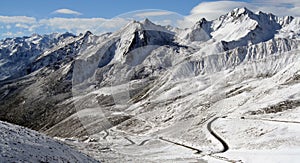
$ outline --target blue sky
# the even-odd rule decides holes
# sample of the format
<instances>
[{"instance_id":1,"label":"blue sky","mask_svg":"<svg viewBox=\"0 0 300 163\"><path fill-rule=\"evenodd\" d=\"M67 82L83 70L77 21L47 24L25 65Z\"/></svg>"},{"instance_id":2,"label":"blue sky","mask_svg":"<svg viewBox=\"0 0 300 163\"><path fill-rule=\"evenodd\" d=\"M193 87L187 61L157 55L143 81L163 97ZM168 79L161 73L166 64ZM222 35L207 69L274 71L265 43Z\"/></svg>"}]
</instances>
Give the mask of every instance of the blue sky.
<instances>
[{"instance_id":1,"label":"blue sky","mask_svg":"<svg viewBox=\"0 0 300 163\"><path fill-rule=\"evenodd\" d=\"M7 0L1 1L0 10L0 15L8 15L12 16L17 15L33 16L37 18L45 18L57 16L50 13L58 9L65 8L80 12L83 14L77 17L96 17L111 18L116 16L120 14L136 10L149 9L159 9L171 11L179 13L183 15L189 14L190 10L201 2L201 0L177 0L179 1L171 0L25 0Z\"/></svg>"},{"instance_id":2,"label":"blue sky","mask_svg":"<svg viewBox=\"0 0 300 163\"><path fill-rule=\"evenodd\" d=\"M97 34L104 32L116 30L133 19L141 20L148 18L156 23L164 25L173 25L181 27L185 25L189 26L204 17L210 20L215 19L219 16L228 12L238 7L246 7L255 12L260 11L273 13L279 16L289 15L294 16L300 16L300 0L287 0L280 2L277 0L246 0L224 1L182 0L93 0L6 0L2 0L0 7L0 38L30 35L34 33L42 34L56 32L71 32L77 34L82 33L89 30ZM160 9L158 10L145 10L147 9ZM124 14L120 17L117 17L121 14Z\"/></svg>"}]
</instances>

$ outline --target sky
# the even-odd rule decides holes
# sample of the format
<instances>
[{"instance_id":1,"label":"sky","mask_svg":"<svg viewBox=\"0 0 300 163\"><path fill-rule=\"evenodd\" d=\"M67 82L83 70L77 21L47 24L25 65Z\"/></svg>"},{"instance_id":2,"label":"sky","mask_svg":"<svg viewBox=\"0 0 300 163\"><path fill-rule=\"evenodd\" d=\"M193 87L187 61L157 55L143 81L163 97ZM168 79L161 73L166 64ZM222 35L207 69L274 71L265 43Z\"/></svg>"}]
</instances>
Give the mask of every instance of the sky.
<instances>
[{"instance_id":1,"label":"sky","mask_svg":"<svg viewBox=\"0 0 300 163\"><path fill-rule=\"evenodd\" d=\"M291 15L292 16L300 16L300 0L286 0L282 1L276 0L266 0L262 1L258 0L216 1L192 0L109 0L25 0L2 0L0 7L0 38L12 37L28 35L35 33L42 34L56 32L71 32L76 34L83 33L88 30L97 34L116 30L133 19L141 20L148 18L152 21L159 24L183 27L189 26L204 17L209 20L215 19L222 15L238 7L246 7L254 12L261 11L269 13L270 12L276 15L281 16Z\"/></svg>"}]
</instances>

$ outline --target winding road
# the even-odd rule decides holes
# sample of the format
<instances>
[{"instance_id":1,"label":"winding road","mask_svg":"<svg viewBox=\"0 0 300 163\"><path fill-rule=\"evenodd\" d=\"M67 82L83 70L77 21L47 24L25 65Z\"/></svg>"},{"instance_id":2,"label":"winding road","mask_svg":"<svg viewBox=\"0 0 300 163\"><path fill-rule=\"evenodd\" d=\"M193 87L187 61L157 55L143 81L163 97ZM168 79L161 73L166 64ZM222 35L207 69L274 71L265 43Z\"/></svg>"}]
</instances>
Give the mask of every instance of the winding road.
<instances>
[{"instance_id":1,"label":"winding road","mask_svg":"<svg viewBox=\"0 0 300 163\"><path fill-rule=\"evenodd\" d=\"M124 137L124 139L125 139L131 143L130 145L132 145L136 144L136 143L127 137Z\"/></svg>"},{"instance_id":2,"label":"winding road","mask_svg":"<svg viewBox=\"0 0 300 163\"><path fill-rule=\"evenodd\" d=\"M143 140L138 146L142 146L143 145L149 141L151 140L149 139L145 139L147 140Z\"/></svg>"},{"instance_id":3,"label":"winding road","mask_svg":"<svg viewBox=\"0 0 300 163\"><path fill-rule=\"evenodd\" d=\"M273 122L288 123L293 123L300 124L300 122L296 121L281 120L272 119L258 118L243 118L246 120L255 120L266 121Z\"/></svg>"},{"instance_id":4,"label":"winding road","mask_svg":"<svg viewBox=\"0 0 300 163\"><path fill-rule=\"evenodd\" d=\"M109 136L109 132L106 130L104 130L104 131L106 135L102 138L105 139Z\"/></svg>"},{"instance_id":5,"label":"winding road","mask_svg":"<svg viewBox=\"0 0 300 163\"><path fill-rule=\"evenodd\" d=\"M221 117L216 117L214 118L210 121L207 123L207 128L211 135L213 136L222 144L223 148L222 150L212 152L211 154L222 153L226 152L229 148L229 147L225 140L224 140L213 130L211 126L212 126L212 123L216 121L216 120L220 118ZM177 145L193 150L198 151L195 153L199 154L203 152L203 151L193 147L187 145L172 141L162 137L159 137L159 139L173 144Z\"/></svg>"},{"instance_id":6,"label":"winding road","mask_svg":"<svg viewBox=\"0 0 300 163\"><path fill-rule=\"evenodd\" d=\"M193 150L197 151L196 154L198 154L202 153L202 151L196 148L183 144L169 140L162 137L159 137L159 139L173 144L187 148Z\"/></svg>"},{"instance_id":7,"label":"winding road","mask_svg":"<svg viewBox=\"0 0 300 163\"><path fill-rule=\"evenodd\" d=\"M218 159L223 161L232 162L242 162L242 160L232 160L228 158L222 156L216 155L214 154L223 153L229 150L229 146L223 138L213 129L212 124L216 121L221 118L230 119L235 120L232 118L230 118L226 116L217 116L215 117L211 117L207 123L206 127L210 134L222 144L223 148L219 150L213 151L211 153L207 154L205 154L205 151L203 151L194 147L181 143L170 140L167 138L161 137L163 136L158 137L159 140L174 144L191 150L196 151L195 155L196 154L203 154L213 158ZM295 123L300 124L300 122L295 121L277 120L272 119L268 119L260 118L262 119L254 118L247 118L243 117L236 120L244 119L247 120L271 121L272 122L291 123ZM128 145L136 145L141 146L147 143L147 142L152 139L146 139L141 142L142 143L137 144L133 141L127 137L124 137L127 141L131 143L131 144ZM105 139L108 134L108 133L109 132L105 131L107 134L105 137Z\"/></svg>"},{"instance_id":8,"label":"winding road","mask_svg":"<svg viewBox=\"0 0 300 163\"><path fill-rule=\"evenodd\" d=\"M226 152L229 148L228 144L213 130L211 126L213 122L217 120L217 119L221 117L216 117L214 118L210 121L208 122L207 127L207 128L211 135L212 135L223 145L223 149L222 150L213 152L213 154L217 153L221 153Z\"/></svg>"}]
</instances>

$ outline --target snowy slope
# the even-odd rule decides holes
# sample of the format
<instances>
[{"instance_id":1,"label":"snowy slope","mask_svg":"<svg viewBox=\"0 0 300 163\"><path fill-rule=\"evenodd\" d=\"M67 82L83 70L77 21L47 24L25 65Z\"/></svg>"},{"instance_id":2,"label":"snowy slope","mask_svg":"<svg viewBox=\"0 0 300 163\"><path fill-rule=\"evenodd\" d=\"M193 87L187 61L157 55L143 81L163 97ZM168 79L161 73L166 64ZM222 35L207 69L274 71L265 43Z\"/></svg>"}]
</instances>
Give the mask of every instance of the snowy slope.
<instances>
[{"instance_id":1,"label":"snowy slope","mask_svg":"<svg viewBox=\"0 0 300 163\"><path fill-rule=\"evenodd\" d=\"M0 139L0 162L97 162L97 161L83 154L76 151L65 145L46 136L31 130L4 122L0 122L0 132L1 130Z\"/></svg>"},{"instance_id":2,"label":"snowy slope","mask_svg":"<svg viewBox=\"0 0 300 163\"><path fill-rule=\"evenodd\" d=\"M280 18L274 15L261 12L255 13L245 8L238 8L212 21L202 19L189 29L178 29L156 25L147 19L141 22L133 21L118 31L98 36L88 33L69 39L40 54L30 65L32 73L22 78L17 78L13 81L3 81L0 90L0 117L5 120L24 125L52 136L64 137L65 142L74 146L88 154L105 161L162 162L217 160L224 161L249 161L248 155L275 153L283 153L278 158L283 160L299 151L299 130L298 130L300 98L299 91L299 49L299 18L287 17ZM264 156L251 161L275 160ZM289 161L300 159L297 155Z\"/></svg>"},{"instance_id":3,"label":"snowy slope","mask_svg":"<svg viewBox=\"0 0 300 163\"><path fill-rule=\"evenodd\" d=\"M276 36L276 37L285 38L298 39L299 41L300 33L300 20L297 16L297 18L293 18L293 20L291 22L284 26L283 27Z\"/></svg>"}]
</instances>

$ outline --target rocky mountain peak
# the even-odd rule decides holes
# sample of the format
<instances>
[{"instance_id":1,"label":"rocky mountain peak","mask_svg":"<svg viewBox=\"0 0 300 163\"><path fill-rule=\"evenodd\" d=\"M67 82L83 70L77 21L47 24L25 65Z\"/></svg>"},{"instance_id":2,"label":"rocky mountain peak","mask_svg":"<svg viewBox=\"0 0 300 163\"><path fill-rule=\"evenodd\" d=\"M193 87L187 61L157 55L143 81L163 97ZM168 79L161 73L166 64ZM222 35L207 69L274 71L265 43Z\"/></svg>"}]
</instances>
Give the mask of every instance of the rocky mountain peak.
<instances>
[{"instance_id":1,"label":"rocky mountain peak","mask_svg":"<svg viewBox=\"0 0 300 163\"><path fill-rule=\"evenodd\" d=\"M227 14L229 16L233 16L238 17L244 15L253 15L254 13L252 11L245 7L241 7L243 8L236 8Z\"/></svg>"}]
</instances>

